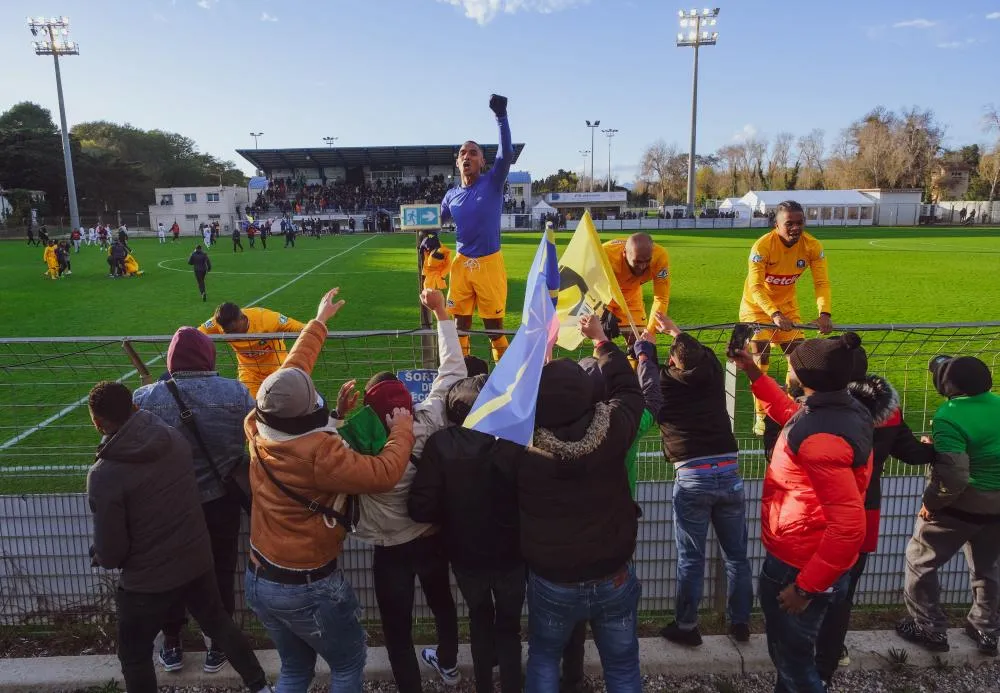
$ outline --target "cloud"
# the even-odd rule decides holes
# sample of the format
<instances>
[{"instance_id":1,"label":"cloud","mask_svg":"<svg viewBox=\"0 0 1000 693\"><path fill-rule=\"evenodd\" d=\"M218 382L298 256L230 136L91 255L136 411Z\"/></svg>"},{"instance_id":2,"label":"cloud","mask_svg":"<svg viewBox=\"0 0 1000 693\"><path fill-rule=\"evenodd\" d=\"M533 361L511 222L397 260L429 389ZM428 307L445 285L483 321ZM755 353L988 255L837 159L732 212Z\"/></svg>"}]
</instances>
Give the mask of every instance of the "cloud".
<instances>
[{"instance_id":1,"label":"cloud","mask_svg":"<svg viewBox=\"0 0 1000 693\"><path fill-rule=\"evenodd\" d=\"M991 20L1000 20L1000 12L993 12L986 15L986 19Z\"/></svg>"},{"instance_id":2,"label":"cloud","mask_svg":"<svg viewBox=\"0 0 1000 693\"><path fill-rule=\"evenodd\" d=\"M937 48L942 49L956 49L972 45L977 43L977 39L969 38L962 41L952 41L940 43L937 44Z\"/></svg>"},{"instance_id":3,"label":"cloud","mask_svg":"<svg viewBox=\"0 0 1000 693\"><path fill-rule=\"evenodd\" d=\"M266 11L261 13L260 21L265 22L277 22L278 18L269 14Z\"/></svg>"},{"instance_id":4,"label":"cloud","mask_svg":"<svg viewBox=\"0 0 1000 693\"><path fill-rule=\"evenodd\" d=\"M893 28L912 28L925 29L933 27L937 25L937 22L921 18L903 21L892 24Z\"/></svg>"},{"instance_id":5,"label":"cloud","mask_svg":"<svg viewBox=\"0 0 1000 693\"><path fill-rule=\"evenodd\" d=\"M203 9L207 10L211 9L211 4L210 0L198 0L197 6Z\"/></svg>"},{"instance_id":6,"label":"cloud","mask_svg":"<svg viewBox=\"0 0 1000 693\"><path fill-rule=\"evenodd\" d=\"M751 124L745 124L742 129L734 134L732 140L738 142L742 142L754 138L758 132L757 128Z\"/></svg>"},{"instance_id":7,"label":"cloud","mask_svg":"<svg viewBox=\"0 0 1000 693\"><path fill-rule=\"evenodd\" d=\"M487 24L495 18L497 14L502 13L513 14L519 12L533 12L545 14L562 11L585 3L590 0L437 0L463 9L467 18L472 19L482 26Z\"/></svg>"}]
</instances>

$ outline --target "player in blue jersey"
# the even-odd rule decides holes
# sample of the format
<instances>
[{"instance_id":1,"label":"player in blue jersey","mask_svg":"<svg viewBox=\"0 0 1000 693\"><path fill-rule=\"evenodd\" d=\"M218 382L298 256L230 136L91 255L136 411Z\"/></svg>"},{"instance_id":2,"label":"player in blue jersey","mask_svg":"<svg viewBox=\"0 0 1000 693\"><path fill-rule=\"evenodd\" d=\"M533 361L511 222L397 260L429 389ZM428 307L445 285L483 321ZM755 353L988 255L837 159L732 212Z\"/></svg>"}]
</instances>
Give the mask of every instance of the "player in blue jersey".
<instances>
[{"instance_id":1,"label":"player in blue jersey","mask_svg":"<svg viewBox=\"0 0 1000 693\"><path fill-rule=\"evenodd\" d=\"M502 334L507 294L507 277L500 245L500 226L504 188L514 154L507 114L507 98L494 94L490 101L490 108L495 113L500 133L500 147L492 169L484 173L486 163L481 147L474 141L464 142L456 159L462 185L448 190L441 204L441 220L453 219L456 227L456 255L451 268L451 281L447 304L460 331L471 330L473 313L477 310L489 335L494 359L498 361L508 346L508 339ZM460 341L465 356L470 352L469 336L461 336Z\"/></svg>"}]
</instances>

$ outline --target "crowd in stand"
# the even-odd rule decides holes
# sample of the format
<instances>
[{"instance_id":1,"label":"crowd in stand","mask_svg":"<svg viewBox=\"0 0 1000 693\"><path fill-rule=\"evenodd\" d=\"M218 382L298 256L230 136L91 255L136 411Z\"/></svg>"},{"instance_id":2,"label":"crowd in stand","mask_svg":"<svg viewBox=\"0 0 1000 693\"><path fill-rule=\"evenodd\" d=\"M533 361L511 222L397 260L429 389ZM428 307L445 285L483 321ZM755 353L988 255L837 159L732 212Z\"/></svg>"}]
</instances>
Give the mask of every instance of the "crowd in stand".
<instances>
[{"instance_id":1,"label":"crowd in stand","mask_svg":"<svg viewBox=\"0 0 1000 693\"><path fill-rule=\"evenodd\" d=\"M380 209L397 210L400 205L419 200L439 202L449 186L443 174L428 178L419 178L412 182L404 182L399 179L377 179L373 182L353 183L338 180L321 184L310 184L301 179L279 178L271 180L268 188L259 193L250 210L260 213L277 211L286 214L312 214L328 212L355 213Z\"/></svg>"},{"instance_id":2,"label":"crowd in stand","mask_svg":"<svg viewBox=\"0 0 1000 693\"><path fill-rule=\"evenodd\" d=\"M251 554L245 578L245 598L276 645L281 661L280 691L307 691L318 655L329 663L334 691L360 692L367 652L358 599L338 563L347 534L374 546L372 573L386 647L398 691L419 693L422 683L411 630L417 579L434 615L438 646L423 649L419 658L449 685L459 683L457 610L449 586L449 567L468 606L476 691L491 692L496 664L503 693L522 690L521 611L526 600L529 613L527 692L583 691L583 645L589 621L609 693L641 692L637 630L640 585L633 562L640 510L635 501L638 438L658 424L666 455L676 469L673 519L679 554L676 617L660 633L673 642L696 648L709 523L723 546L728 580L728 634L739 643L749 641L753 588L748 555L747 507L737 448L728 416L724 369L714 351L657 313L655 330L674 338L668 353L659 354L652 334L645 332L624 353L614 342L614 322L582 317L580 331L595 344L592 358L555 359L544 365L538 385L533 446L527 448L462 426L487 380L486 362L463 354L456 325L439 290L426 289L419 299L438 320L439 369L428 397L417 404L393 372L377 373L358 393L352 380L341 386L334 403L318 392L311 375L326 342L327 324L345 304L328 291L285 359L251 392L215 371L215 344L197 329L180 328L169 345L165 377L132 393L121 383L99 382L88 399L93 421L104 436L87 482L94 518L93 564L123 571L117 598L119 657L130 693L157 690L150 650L157 630L167 637L158 659L168 671L184 665L178 634L187 608L211 641L204 668L215 672L230 661L253 692L271 690L251 648L231 620L240 513L249 511ZM997 652L1000 489L1000 404L987 366L974 357L937 357L929 364L935 386L946 400L933 419L933 440L918 440L904 423L893 385L872 372L859 335L806 340L791 352L787 393L737 344L726 353L746 373L770 420L764 435L769 463L761 504L762 540L767 553L758 588L780 691L823 691L842 658L853 596L868 557L877 547L881 473L889 456L933 470L907 556L904 596L912 617L896 629L903 638L936 652L948 649L936 571L964 546L975 590L965 631L985 655ZM237 306L223 303L214 316L222 332L245 332L253 326ZM239 372L286 347L253 342ZM276 326L292 322L275 313Z\"/></svg>"}]
</instances>

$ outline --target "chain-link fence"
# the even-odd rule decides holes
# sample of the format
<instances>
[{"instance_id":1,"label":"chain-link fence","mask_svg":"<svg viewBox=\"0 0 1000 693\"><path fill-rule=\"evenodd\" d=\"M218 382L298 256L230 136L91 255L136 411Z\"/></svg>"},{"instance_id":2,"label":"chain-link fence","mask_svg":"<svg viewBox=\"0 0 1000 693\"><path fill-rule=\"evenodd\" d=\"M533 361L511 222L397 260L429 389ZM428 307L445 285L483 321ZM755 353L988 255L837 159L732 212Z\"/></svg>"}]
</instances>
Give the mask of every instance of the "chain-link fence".
<instances>
[{"instance_id":1,"label":"chain-link fence","mask_svg":"<svg viewBox=\"0 0 1000 693\"><path fill-rule=\"evenodd\" d=\"M0 339L0 515L0 624L52 622L68 617L86 619L111 612L114 576L89 568L90 514L82 491L98 438L87 413L86 395L96 380L120 380L133 389L141 384L144 370L154 379L163 374L169 336ZM869 355L870 371L887 377L898 391L905 418L915 432L925 431L941 399L934 389L926 365L934 354L977 355L998 374L1000 323L980 324L857 326ZM673 609L677 556L672 519L673 467L664 457L655 431L641 441L638 501L643 509L635 560L643 584L642 611L659 612ZM332 395L347 379L365 380L378 371L431 367L436 362L435 333L426 331L331 332L313 375L319 389ZM857 597L861 604L900 605L904 552L925 483L919 471L890 461L883 479L882 530L878 553L870 560ZM752 434L753 406L746 379L730 370L727 387L745 477L751 557L756 571L764 555L760 540L759 505L765 462L761 439ZM370 548L349 539L341 563L371 618L376 617ZM718 544L710 536L704 607L720 609L724 603L725 583ZM968 579L963 559L959 556L942 571L943 599L953 604L968 601ZM732 326L720 325L688 330L722 357ZM232 350L219 343L218 368L223 375L235 377L236 365ZM484 335L473 335L474 350L486 358L489 344ZM771 375L782 381L785 373L784 359L772 357ZM418 594L418 616L430 614ZM240 617L256 628L247 610L241 607Z\"/></svg>"}]
</instances>

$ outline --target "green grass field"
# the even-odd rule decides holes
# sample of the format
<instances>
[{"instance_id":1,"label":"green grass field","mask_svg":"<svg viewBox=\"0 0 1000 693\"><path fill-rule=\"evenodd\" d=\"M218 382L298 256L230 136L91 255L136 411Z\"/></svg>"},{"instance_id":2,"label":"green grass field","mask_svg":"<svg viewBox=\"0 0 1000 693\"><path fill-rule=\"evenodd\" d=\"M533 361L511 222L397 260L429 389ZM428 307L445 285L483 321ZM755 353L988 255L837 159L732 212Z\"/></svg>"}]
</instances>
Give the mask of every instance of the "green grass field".
<instances>
[{"instance_id":1,"label":"green grass field","mask_svg":"<svg viewBox=\"0 0 1000 693\"><path fill-rule=\"evenodd\" d=\"M12 241L0 243L0 399L9 406L0 408L0 466L11 473L0 475L0 493L82 489L82 468L91 461L96 438L80 400L95 380L121 378L132 369L117 340L36 344L6 344L3 338L170 335L179 325L196 325L209 317L218 302L257 303L305 321L314 315L317 300L330 287L339 286L347 305L331 323L331 330L409 330L418 327L416 262L412 234L360 235L319 238L300 237L295 248L284 249L282 237L273 238L266 252L259 247L235 255L226 241L210 252L214 268L208 279L209 303L202 303L186 260L196 242L191 238L161 245L154 239L136 239L132 245L145 277L109 280L103 251L88 246L72 256L73 274L55 282L44 278L40 249ZM836 324L896 324L996 321L994 306L1000 304L1000 229L876 228L816 229L829 259ZM718 325L735 321L751 245L761 229L663 232L652 236L670 251L672 281L671 314L681 326ZM938 400L928 391L926 364L930 354L940 351L997 355L993 331L974 330L880 332L867 336L874 371L888 375L904 395L908 421L921 431ZM365 378L383 368L413 367L421 357L419 340L404 334L333 341L315 374L327 392L349 377ZM505 235L504 249L510 287L507 326L518 326L527 270L540 238L537 233ZM643 478L664 478L671 469L658 457L655 437L644 443ZM135 344L154 377L162 371L166 342ZM811 317L815 307L809 277L798 285L804 317ZM737 416L737 427L746 451L758 444L747 435L748 418ZM225 375L234 373L229 349L219 344L219 368ZM727 332L707 330L698 333L722 350ZM751 410L743 383L737 397L737 413ZM473 338L476 353L488 354L486 337ZM26 468L59 467L51 473L22 474ZM16 443L13 437L42 424L36 432ZM560 251L569 240L569 232L557 234ZM130 376L124 382L138 386L138 377ZM601 236L606 240L628 232Z\"/></svg>"}]
</instances>

